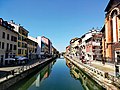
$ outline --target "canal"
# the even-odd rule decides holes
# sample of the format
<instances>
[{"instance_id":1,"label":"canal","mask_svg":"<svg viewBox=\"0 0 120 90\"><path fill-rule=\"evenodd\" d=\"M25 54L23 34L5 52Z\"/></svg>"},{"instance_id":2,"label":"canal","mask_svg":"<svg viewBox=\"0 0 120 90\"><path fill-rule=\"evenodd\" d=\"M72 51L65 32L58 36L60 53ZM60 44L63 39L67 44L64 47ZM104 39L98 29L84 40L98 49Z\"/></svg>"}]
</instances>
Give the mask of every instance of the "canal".
<instances>
[{"instance_id":1,"label":"canal","mask_svg":"<svg viewBox=\"0 0 120 90\"><path fill-rule=\"evenodd\" d=\"M32 76L29 76L23 80L22 80L9 88L9 90L103 90L102 87L101 87L94 82L93 80L89 79L91 77L88 77L74 65L68 60L62 59L58 59L56 60L55 60L40 70L39 72Z\"/></svg>"}]
</instances>

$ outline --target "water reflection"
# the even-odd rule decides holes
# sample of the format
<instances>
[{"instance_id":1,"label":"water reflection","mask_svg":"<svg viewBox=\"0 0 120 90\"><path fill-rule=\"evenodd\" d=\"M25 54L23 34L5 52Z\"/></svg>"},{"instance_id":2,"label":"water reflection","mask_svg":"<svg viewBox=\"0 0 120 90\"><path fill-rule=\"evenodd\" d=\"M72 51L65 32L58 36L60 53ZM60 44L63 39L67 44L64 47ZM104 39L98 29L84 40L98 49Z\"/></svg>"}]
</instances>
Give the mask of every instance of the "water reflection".
<instances>
[{"instance_id":1,"label":"water reflection","mask_svg":"<svg viewBox=\"0 0 120 90\"><path fill-rule=\"evenodd\" d=\"M52 66L54 65L55 61L51 63L45 67L37 74L37 78L36 79L33 83L35 85L37 86L35 87L39 87L40 86L40 82L41 84L43 80L44 81L47 77L48 78L51 72Z\"/></svg>"},{"instance_id":2,"label":"water reflection","mask_svg":"<svg viewBox=\"0 0 120 90\"><path fill-rule=\"evenodd\" d=\"M52 67L56 61L56 60L52 62L43 68L36 74L32 75L34 76L29 76L23 80L22 80L16 84L10 87L9 90L29 90L29 87L35 85L36 87L40 87L40 85L42 82L44 80L49 77L49 76L51 72Z\"/></svg>"},{"instance_id":3,"label":"water reflection","mask_svg":"<svg viewBox=\"0 0 120 90\"><path fill-rule=\"evenodd\" d=\"M76 66L74 64L73 65L71 61L70 63L70 61L66 59L66 65L70 68L70 72L71 76L77 80L78 80L82 83L82 87L83 86L85 90L106 90L103 88L94 81L91 79L92 78L87 75Z\"/></svg>"}]
</instances>

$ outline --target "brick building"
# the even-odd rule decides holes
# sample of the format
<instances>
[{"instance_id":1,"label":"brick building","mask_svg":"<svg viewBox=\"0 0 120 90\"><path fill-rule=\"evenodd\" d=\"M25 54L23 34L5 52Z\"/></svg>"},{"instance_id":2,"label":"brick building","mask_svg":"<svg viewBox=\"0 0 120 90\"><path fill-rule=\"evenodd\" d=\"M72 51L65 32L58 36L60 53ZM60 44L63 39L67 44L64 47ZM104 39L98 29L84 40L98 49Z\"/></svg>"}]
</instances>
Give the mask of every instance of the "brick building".
<instances>
[{"instance_id":1,"label":"brick building","mask_svg":"<svg viewBox=\"0 0 120 90\"><path fill-rule=\"evenodd\" d=\"M104 38L102 39L103 45L102 43L103 49L103 57L105 57L107 61L113 62L115 57L115 51L113 50L116 50L114 46L115 44L120 42L120 0L110 0L105 10L106 14L105 19L105 26L102 31L103 33Z\"/></svg>"}]
</instances>

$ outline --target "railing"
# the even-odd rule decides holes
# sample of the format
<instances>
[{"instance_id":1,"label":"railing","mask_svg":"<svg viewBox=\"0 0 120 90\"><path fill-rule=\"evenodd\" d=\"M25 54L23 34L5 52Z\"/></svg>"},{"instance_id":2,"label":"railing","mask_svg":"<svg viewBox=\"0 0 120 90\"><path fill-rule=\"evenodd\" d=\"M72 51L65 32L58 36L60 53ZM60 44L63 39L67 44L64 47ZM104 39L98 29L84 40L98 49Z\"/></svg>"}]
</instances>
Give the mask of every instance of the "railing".
<instances>
[{"instance_id":1,"label":"railing","mask_svg":"<svg viewBox=\"0 0 120 90\"><path fill-rule=\"evenodd\" d=\"M96 77L99 77L97 78L102 77L104 79L106 79L109 83L113 83L117 86L120 87L120 74L119 77L117 77L113 75L109 74L111 73L105 72L100 70L90 66L91 65L85 64L83 64L83 63L79 61L74 58L74 59L70 57L70 58L80 64L84 67L88 69L89 70L88 73L92 73L96 75Z\"/></svg>"},{"instance_id":2,"label":"railing","mask_svg":"<svg viewBox=\"0 0 120 90\"><path fill-rule=\"evenodd\" d=\"M0 75L0 82L2 82L9 79L10 78L11 78L17 75L22 73L23 72L28 70L34 67L39 65L40 64L45 62L49 59L52 59L50 58L42 60L38 59L40 60L35 60L37 61L33 63L28 65L21 66L10 71L6 71L4 74Z\"/></svg>"},{"instance_id":3,"label":"railing","mask_svg":"<svg viewBox=\"0 0 120 90\"><path fill-rule=\"evenodd\" d=\"M39 64L41 63L39 62L29 65L23 66L21 66L10 71L8 71L1 75L0 78L1 79L0 82L1 82L10 78L23 72L24 71L25 71L34 67L38 65Z\"/></svg>"}]
</instances>

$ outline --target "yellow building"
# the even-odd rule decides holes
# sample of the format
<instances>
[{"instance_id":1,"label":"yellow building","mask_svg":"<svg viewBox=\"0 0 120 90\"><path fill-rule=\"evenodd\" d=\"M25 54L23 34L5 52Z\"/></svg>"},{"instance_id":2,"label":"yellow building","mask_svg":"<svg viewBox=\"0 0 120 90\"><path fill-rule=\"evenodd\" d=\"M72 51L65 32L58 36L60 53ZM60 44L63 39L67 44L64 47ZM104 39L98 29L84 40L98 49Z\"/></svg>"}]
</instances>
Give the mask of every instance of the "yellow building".
<instances>
[{"instance_id":1,"label":"yellow building","mask_svg":"<svg viewBox=\"0 0 120 90\"><path fill-rule=\"evenodd\" d=\"M17 56L26 56L28 54L27 51L27 43L28 33L29 33L23 26L15 24L13 21L11 21L8 23L15 27L14 30L19 33L18 38L18 43Z\"/></svg>"}]
</instances>

